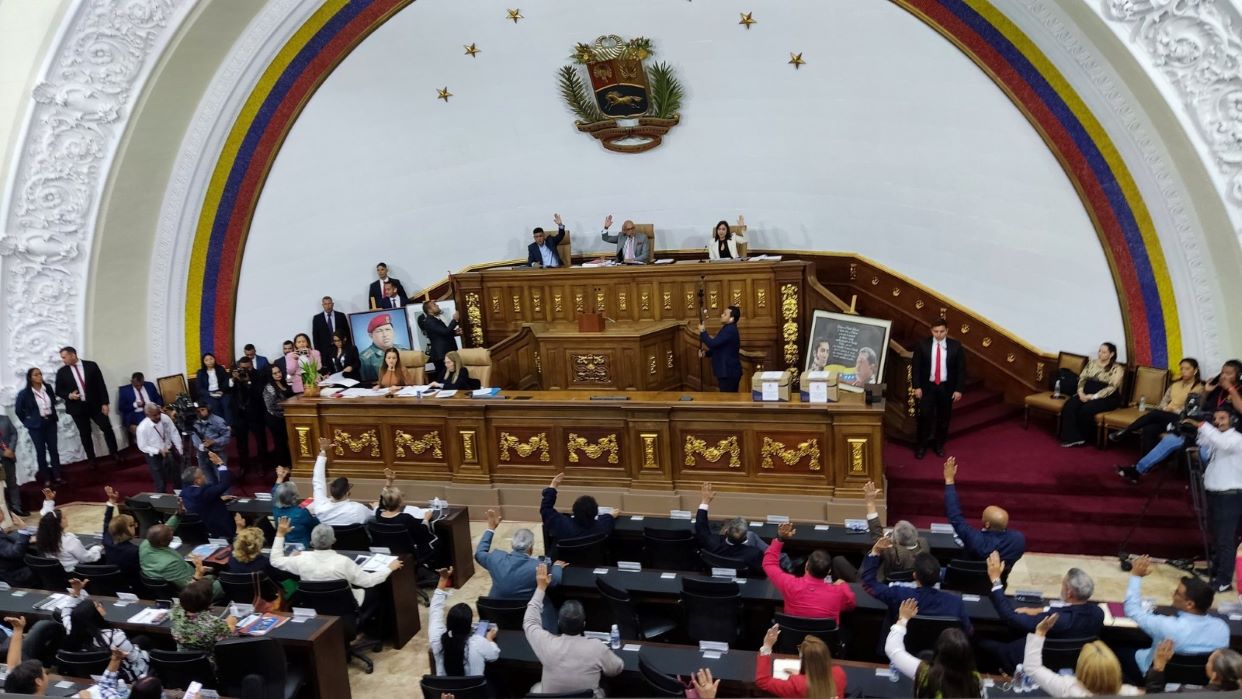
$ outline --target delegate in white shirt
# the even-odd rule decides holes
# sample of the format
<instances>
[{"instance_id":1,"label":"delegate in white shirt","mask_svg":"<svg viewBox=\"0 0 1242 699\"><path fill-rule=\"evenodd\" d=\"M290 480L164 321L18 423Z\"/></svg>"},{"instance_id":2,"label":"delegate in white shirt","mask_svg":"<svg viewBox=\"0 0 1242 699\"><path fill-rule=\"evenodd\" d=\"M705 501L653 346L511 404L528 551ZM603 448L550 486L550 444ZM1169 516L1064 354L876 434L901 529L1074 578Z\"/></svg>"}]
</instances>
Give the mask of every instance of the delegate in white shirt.
<instances>
[{"instance_id":1,"label":"delegate in white shirt","mask_svg":"<svg viewBox=\"0 0 1242 699\"><path fill-rule=\"evenodd\" d=\"M334 501L328 496L326 481L326 454L321 451L314 465L312 482L313 498L310 510L323 525L342 526L354 524L363 524L374 520L374 511L365 504L350 500Z\"/></svg>"},{"instance_id":2,"label":"delegate in white shirt","mask_svg":"<svg viewBox=\"0 0 1242 699\"><path fill-rule=\"evenodd\" d=\"M142 420L136 430L136 440L139 450L148 455L157 456L165 449L173 449L180 454L181 450L180 439L173 439L177 432L170 419L163 417L157 425L148 417Z\"/></svg>"},{"instance_id":3,"label":"delegate in white shirt","mask_svg":"<svg viewBox=\"0 0 1242 699\"><path fill-rule=\"evenodd\" d=\"M1211 452L1204 475L1204 485L1206 490L1216 492L1242 489L1242 435L1234 428L1222 432L1208 422L1200 424L1197 441L1200 446L1208 446Z\"/></svg>"},{"instance_id":4,"label":"delegate in white shirt","mask_svg":"<svg viewBox=\"0 0 1242 699\"><path fill-rule=\"evenodd\" d=\"M84 547L79 539L75 534L68 532L62 532L61 545L57 558L66 572L73 572L79 563L93 563L98 561L102 558L103 548L99 545L95 545L89 548ZM40 516L53 512L55 508L55 501L45 500L41 509Z\"/></svg>"},{"instance_id":5,"label":"delegate in white shirt","mask_svg":"<svg viewBox=\"0 0 1242 699\"><path fill-rule=\"evenodd\" d=\"M270 560L274 567L297 575L301 580L314 582L321 581L346 580L354 587L353 593L359 604L363 602L364 592L360 588L369 588L384 582L392 571L386 566L375 572L364 571L354 560L333 550L306 550L294 556L287 556L284 552L285 541L283 536L278 535L273 542Z\"/></svg>"},{"instance_id":6,"label":"delegate in white shirt","mask_svg":"<svg viewBox=\"0 0 1242 699\"><path fill-rule=\"evenodd\" d=\"M436 675L446 675L445 669L442 636L446 632L445 617L445 605L450 593L442 589L436 589L430 602L429 617L429 642L434 656ZM466 643L465 675L484 675L485 663L497 660L501 652L498 645L485 637L474 634L472 625L471 634Z\"/></svg>"}]
</instances>

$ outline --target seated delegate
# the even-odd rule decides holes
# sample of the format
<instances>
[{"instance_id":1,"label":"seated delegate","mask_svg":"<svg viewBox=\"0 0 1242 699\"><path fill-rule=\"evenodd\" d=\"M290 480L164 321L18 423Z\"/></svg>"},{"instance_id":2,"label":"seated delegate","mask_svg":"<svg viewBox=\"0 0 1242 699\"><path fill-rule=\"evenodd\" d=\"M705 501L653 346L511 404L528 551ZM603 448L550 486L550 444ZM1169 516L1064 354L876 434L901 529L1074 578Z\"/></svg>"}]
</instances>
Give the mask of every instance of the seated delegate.
<instances>
[{"instance_id":1,"label":"seated delegate","mask_svg":"<svg viewBox=\"0 0 1242 699\"><path fill-rule=\"evenodd\" d=\"M1101 413L1116 409L1121 401L1120 390L1125 374L1124 368L1116 362L1117 348L1112 342L1105 342L1099 347L1096 358L1092 359L1080 375L1075 393L1066 402L1062 409L1060 438L1062 447L1075 447L1084 445L1091 435L1095 434L1095 416Z\"/></svg>"},{"instance_id":2,"label":"seated delegate","mask_svg":"<svg viewBox=\"0 0 1242 699\"><path fill-rule=\"evenodd\" d=\"M747 243L742 232L734 233L727 221L721 220L715 226L711 240L706 247L709 259L713 260L722 259L739 259L740 256L736 246L740 243ZM740 229L745 227L744 217L739 213L737 225Z\"/></svg>"},{"instance_id":3,"label":"seated delegate","mask_svg":"<svg viewBox=\"0 0 1242 699\"><path fill-rule=\"evenodd\" d=\"M559 213L554 215L554 221L557 226L557 233L553 235L547 235L542 227L535 227L532 232L533 242L528 247L527 265L534 267L554 268L563 266L569 262L561 260L557 248L564 238L566 231Z\"/></svg>"},{"instance_id":4,"label":"seated delegate","mask_svg":"<svg viewBox=\"0 0 1242 699\"><path fill-rule=\"evenodd\" d=\"M607 215L601 235L603 241L616 244L615 261L622 263L645 263L648 257L648 238L644 235L637 235L636 227L632 220L623 221L621 235L613 235L608 232L613 220L613 216Z\"/></svg>"},{"instance_id":5,"label":"seated delegate","mask_svg":"<svg viewBox=\"0 0 1242 699\"><path fill-rule=\"evenodd\" d=\"M460 354L456 351L451 351L445 354L443 361L443 381L433 381L428 385L432 388L450 390L475 390L481 388L480 381L471 378L467 369L463 364Z\"/></svg>"},{"instance_id":6,"label":"seated delegate","mask_svg":"<svg viewBox=\"0 0 1242 699\"><path fill-rule=\"evenodd\" d=\"M589 495L582 495L574 502L571 516L558 512L555 508L557 497L557 489L564 478L565 473L559 473L554 477L549 486L542 491L540 514L546 534L555 542L598 534L606 536L612 533L618 511L608 514L600 514L598 505L594 497Z\"/></svg>"}]
</instances>

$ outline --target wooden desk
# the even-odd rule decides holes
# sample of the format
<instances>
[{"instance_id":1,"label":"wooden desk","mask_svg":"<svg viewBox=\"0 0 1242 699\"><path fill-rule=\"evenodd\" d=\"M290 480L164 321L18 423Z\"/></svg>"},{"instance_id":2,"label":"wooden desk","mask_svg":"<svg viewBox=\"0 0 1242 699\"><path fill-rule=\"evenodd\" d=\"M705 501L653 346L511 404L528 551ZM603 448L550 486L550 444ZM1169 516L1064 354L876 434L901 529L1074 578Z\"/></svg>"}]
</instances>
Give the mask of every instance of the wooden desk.
<instances>
[{"instance_id":1,"label":"wooden desk","mask_svg":"<svg viewBox=\"0 0 1242 699\"><path fill-rule=\"evenodd\" d=\"M322 436L336 441L333 474L378 479L387 466L401 478L476 483L543 483L562 470L570 479L595 485L652 489L695 488L709 480L735 490L859 497L867 480L881 481L883 460L882 405L864 405L862 394L845 394L839 404L753 403L747 396L715 393L643 392L600 392L600 396L628 400L592 400L592 393L583 391L505 391L493 399L473 399L463 395L445 399L385 398L294 398L283 404L295 471L309 476L316 455L311 446Z\"/></svg>"},{"instance_id":2,"label":"wooden desk","mask_svg":"<svg viewBox=\"0 0 1242 699\"><path fill-rule=\"evenodd\" d=\"M458 588L472 577L475 571L470 529L470 517L468 507L462 506L449 506L446 516L434 522L435 533L443 540L444 548L454 569L454 579ZM272 511L272 501L255 498L240 498L229 503L228 507L229 511L270 516ZM143 493L133 496L134 500L148 502L158 511L165 514L170 514L177 511L176 497L168 494ZM422 506L428 503L414 501L412 504Z\"/></svg>"},{"instance_id":3,"label":"wooden desk","mask_svg":"<svg viewBox=\"0 0 1242 699\"><path fill-rule=\"evenodd\" d=\"M592 390L611 389L655 391L682 388L684 371L677 347L677 334L682 333L683 321L672 320L647 322L633 321L608 322L603 333L585 333L578 331L577 325L564 322L527 324L533 335L540 362L539 375L543 389L583 389Z\"/></svg>"},{"instance_id":4,"label":"wooden desk","mask_svg":"<svg viewBox=\"0 0 1242 699\"><path fill-rule=\"evenodd\" d=\"M306 682L312 696L327 699L347 699L351 696L346 658L343 625L337 617L321 615L302 623L287 622L271 631L268 637L278 640L286 651L290 665L301 665L305 670ZM154 606L154 602L140 601L120 606L115 598L92 595L91 599L103 605L105 618L115 626L125 631L132 638L140 634L171 640L171 621L157 625L129 623L128 619L146 607ZM51 619L51 613L34 607L49 596L48 591L27 589L0 590L0 614L7 616L21 615L37 619Z\"/></svg>"}]
</instances>

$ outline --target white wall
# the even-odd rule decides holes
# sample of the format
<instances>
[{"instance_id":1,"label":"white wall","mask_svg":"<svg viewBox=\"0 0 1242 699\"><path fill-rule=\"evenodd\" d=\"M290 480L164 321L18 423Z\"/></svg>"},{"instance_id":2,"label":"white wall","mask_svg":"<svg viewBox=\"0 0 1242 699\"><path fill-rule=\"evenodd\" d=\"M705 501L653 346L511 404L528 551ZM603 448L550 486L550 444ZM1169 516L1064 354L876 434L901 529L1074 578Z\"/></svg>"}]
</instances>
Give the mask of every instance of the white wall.
<instances>
[{"instance_id":1,"label":"white wall","mask_svg":"<svg viewBox=\"0 0 1242 699\"><path fill-rule=\"evenodd\" d=\"M605 214L657 224L658 248L700 247L715 221L745 212L755 247L858 251L923 283L1046 349L1092 350L1103 339L1124 340L1117 298L1097 236L1070 182L1029 123L995 85L949 42L891 3L795 0L755 10L759 23L748 32L736 24L741 3L595 2L545 0L517 25L506 21L503 1L468 2L418 2L404 10L363 43L325 82L292 129L263 190L243 260L235 338L273 352L278 341L306 328L322 294L333 295L342 309L362 308L375 262L383 258L411 292L471 263L524 256L531 226L550 226L552 212L561 212L575 236L575 251L605 248L596 234ZM655 151L639 155L611 154L575 128L557 93L556 73L576 43L604 33L651 36L659 59L673 63L688 92L680 124ZM798 72L786 63L790 51L803 51L807 64ZM435 89L447 85L454 95L448 105L435 99ZM474 60L462 52L471 41L483 50Z\"/></svg>"}]
</instances>

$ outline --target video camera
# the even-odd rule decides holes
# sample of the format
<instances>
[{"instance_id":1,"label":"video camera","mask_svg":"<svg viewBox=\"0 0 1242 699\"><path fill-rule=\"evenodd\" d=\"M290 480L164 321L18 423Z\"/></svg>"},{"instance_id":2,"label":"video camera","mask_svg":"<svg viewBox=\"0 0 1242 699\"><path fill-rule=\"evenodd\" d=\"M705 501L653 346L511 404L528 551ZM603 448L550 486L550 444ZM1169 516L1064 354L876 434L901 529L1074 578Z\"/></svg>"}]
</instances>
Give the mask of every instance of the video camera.
<instances>
[{"instance_id":1,"label":"video camera","mask_svg":"<svg viewBox=\"0 0 1242 699\"><path fill-rule=\"evenodd\" d=\"M193 423L197 420L197 415L194 401L189 394L180 393L177 398L166 406L166 410L170 410L173 423L181 434L187 434L191 431Z\"/></svg>"}]
</instances>

